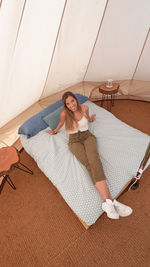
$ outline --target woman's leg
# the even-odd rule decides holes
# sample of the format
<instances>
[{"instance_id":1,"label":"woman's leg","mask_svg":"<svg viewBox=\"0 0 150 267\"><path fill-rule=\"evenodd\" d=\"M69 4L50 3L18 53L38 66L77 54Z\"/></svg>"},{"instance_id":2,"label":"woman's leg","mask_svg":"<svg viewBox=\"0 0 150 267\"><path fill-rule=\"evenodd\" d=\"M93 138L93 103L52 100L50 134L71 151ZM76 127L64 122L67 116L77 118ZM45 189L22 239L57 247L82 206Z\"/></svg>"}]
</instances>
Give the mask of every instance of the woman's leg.
<instances>
[{"instance_id":1,"label":"woman's leg","mask_svg":"<svg viewBox=\"0 0 150 267\"><path fill-rule=\"evenodd\" d=\"M88 143L92 144L89 146L92 147L91 151L94 151L91 153L87 153L88 149L87 147L89 147L88 145L86 146L79 142L71 142L69 143L69 147L72 152L82 164L86 167L89 172L90 176L93 180L94 183L102 198L105 202L102 203L102 209L106 212L108 217L114 219L118 219L120 214L120 216L128 216L132 213L132 209L131 208L127 206L122 204L115 200L113 201L106 183L104 174L101 163L99 164L99 160L100 161L98 152L97 151L97 145L95 141L91 141ZM95 168L93 172L93 158L92 160L94 154L96 155L94 160L94 164L96 162L94 165L96 167L99 165L99 172L100 180L98 179L96 174L98 170L96 169ZM92 175L96 175L96 181L95 182ZM98 154L98 158L97 155L97 153ZM92 165L92 170L91 168Z\"/></svg>"},{"instance_id":2,"label":"woman's leg","mask_svg":"<svg viewBox=\"0 0 150 267\"><path fill-rule=\"evenodd\" d=\"M73 143L69 143L69 147L71 151L77 158L87 169L91 178L92 178L93 175L92 175L90 166L88 160L88 159L85 148L83 144L79 142L75 142ZM111 195L110 194L105 180L101 180L103 181L96 181L98 182L93 181L101 196L104 201L107 198L112 199ZM96 170L96 174L97 172L99 170ZM100 172L99 175L100 177Z\"/></svg>"},{"instance_id":3,"label":"woman's leg","mask_svg":"<svg viewBox=\"0 0 150 267\"><path fill-rule=\"evenodd\" d=\"M98 182L106 180L103 168L99 155L97 148L97 144L96 137L90 133L89 134L89 135L84 142L85 149L89 164L91 169L92 175L93 180L95 184ZM105 183L105 188L103 185L104 191L107 186L106 183L103 182L104 185ZM99 189L99 186L98 187Z\"/></svg>"},{"instance_id":4,"label":"woman's leg","mask_svg":"<svg viewBox=\"0 0 150 267\"><path fill-rule=\"evenodd\" d=\"M112 197L110 193L107 185L106 180L102 180L102 179L104 176L103 169L100 160L99 155L97 149L97 144L95 136L89 136L86 143L86 151L91 170L92 174L94 174L96 178L97 176L97 165L99 165L100 182L97 178L95 185L99 192L101 196L104 201L102 204L102 210L106 212L108 217L112 219L118 219L120 215L121 216L123 217L128 216L132 213L132 209L130 207L118 202L118 201L112 199Z\"/></svg>"},{"instance_id":5,"label":"woman's leg","mask_svg":"<svg viewBox=\"0 0 150 267\"><path fill-rule=\"evenodd\" d=\"M106 180L102 180L104 181L99 181L95 183L95 185L101 196L103 200L110 199L112 200L112 198L107 185L106 182Z\"/></svg>"},{"instance_id":6,"label":"woman's leg","mask_svg":"<svg viewBox=\"0 0 150 267\"><path fill-rule=\"evenodd\" d=\"M85 149L83 144L79 142L72 142L74 143L69 143L69 147L71 151L76 157L87 169L89 173L90 177L91 177L92 174L91 173L90 165L89 164Z\"/></svg>"},{"instance_id":7,"label":"woman's leg","mask_svg":"<svg viewBox=\"0 0 150 267\"><path fill-rule=\"evenodd\" d=\"M97 148L97 143L96 138L94 135L90 134L89 136L84 142L86 153L91 170L94 183L101 196L104 201L107 199L111 199L112 201L112 197L109 191L105 178L105 176L102 165Z\"/></svg>"}]
</instances>

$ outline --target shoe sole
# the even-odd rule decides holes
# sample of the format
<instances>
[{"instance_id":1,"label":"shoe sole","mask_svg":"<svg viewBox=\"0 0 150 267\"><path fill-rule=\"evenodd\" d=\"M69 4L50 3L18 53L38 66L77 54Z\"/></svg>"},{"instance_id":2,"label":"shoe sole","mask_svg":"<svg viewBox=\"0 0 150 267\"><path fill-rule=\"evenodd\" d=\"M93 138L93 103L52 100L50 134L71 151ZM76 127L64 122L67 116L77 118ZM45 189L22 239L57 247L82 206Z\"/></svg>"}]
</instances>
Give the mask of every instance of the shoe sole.
<instances>
[{"instance_id":1,"label":"shoe sole","mask_svg":"<svg viewBox=\"0 0 150 267\"><path fill-rule=\"evenodd\" d=\"M119 214L118 217L111 217L102 207L102 209L106 214L108 218L113 219L119 219Z\"/></svg>"},{"instance_id":2,"label":"shoe sole","mask_svg":"<svg viewBox=\"0 0 150 267\"><path fill-rule=\"evenodd\" d=\"M125 215L119 214L120 217L127 217L131 215L132 213L132 212L127 215Z\"/></svg>"}]
</instances>

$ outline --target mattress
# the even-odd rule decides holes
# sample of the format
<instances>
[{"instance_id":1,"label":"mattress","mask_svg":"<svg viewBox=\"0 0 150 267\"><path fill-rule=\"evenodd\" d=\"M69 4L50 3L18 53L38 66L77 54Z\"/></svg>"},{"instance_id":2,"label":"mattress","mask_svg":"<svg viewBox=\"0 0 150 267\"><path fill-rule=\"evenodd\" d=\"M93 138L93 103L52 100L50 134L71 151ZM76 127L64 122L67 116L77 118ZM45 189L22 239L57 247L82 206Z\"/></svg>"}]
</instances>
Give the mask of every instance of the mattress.
<instances>
[{"instance_id":1,"label":"mattress","mask_svg":"<svg viewBox=\"0 0 150 267\"><path fill-rule=\"evenodd\" d=\"M58 190L68 205L81 220L86 223L87 226L93 225L103 212L101 208L102 200L100 195L93 183L86 169L69 150L68 143L69 136L63 126L56 135L51 135L47 133L48 128L44 129L34 136L28 139L25 135L21 135L21 141L22 145L28 154L33 157L39 167L46 176ZM150 136L149 136L117 119L113 114L106 110L87 100L84 104L88 105L90 114L96 113L96 120L93 122L89 122L89 130L96 136L99 154L103 167L109 189L113 198L117 196L123 187L135 176L141 161L143 158L147 147L150 140ZM150 160L149 161L145 168L149 166Z\"/></svg>"}]
</instances>

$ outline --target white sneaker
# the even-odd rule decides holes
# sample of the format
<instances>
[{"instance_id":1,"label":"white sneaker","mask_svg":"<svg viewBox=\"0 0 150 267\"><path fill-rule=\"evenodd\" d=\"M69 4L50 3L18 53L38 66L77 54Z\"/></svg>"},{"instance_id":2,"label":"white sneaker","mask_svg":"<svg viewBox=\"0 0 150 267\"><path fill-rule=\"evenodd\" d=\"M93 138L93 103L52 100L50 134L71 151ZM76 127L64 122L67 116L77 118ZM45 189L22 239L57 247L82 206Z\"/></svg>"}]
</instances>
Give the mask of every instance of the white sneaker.
<instances>
[{"instance_id":1,"label":"white sneaker","mask_svg":"<svg viewBox=\"0 0 150 267\"><path fill-rule=\"evenodd\" d=\"M113 201L109 199L106 199L106 201L102 203L102 207L103 211L104 211L106 212L108 217L112 219L119 219L119 215L115 208L113 204Z\"/></svg>"},{"instance_id":2,"label":"white sneaker","mask_svg":"<svg viewBox=\"0 0 150 267\"><path fill-rule=\"evenodd\" d=\"M113 204L116 210L121 217L125 217L130 215L131 214L133 210L128 206L125 205L121 203L116 200L115 201L114 199Z\"/></svg>"}]
</instances>

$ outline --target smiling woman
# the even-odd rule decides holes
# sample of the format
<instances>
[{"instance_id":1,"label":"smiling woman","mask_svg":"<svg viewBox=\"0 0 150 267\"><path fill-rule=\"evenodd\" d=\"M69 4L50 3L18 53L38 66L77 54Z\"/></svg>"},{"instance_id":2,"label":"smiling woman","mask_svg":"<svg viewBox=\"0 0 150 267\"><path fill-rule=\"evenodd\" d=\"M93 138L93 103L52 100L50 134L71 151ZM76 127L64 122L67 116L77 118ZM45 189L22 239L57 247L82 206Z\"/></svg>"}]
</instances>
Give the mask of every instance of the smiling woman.
<instances>
[{"instance_id":1,"label":"smiling woman","mask_svg":"<svg viewBox=\"0 0 150 267\"><path fill-rule=\"evenodd\" d=\"M66 99L66 104L67 108L73 112L77 110L77 103L76 99L72 96L68 96L67 101Z\"/></svg>"},{"instance_id":2,"label":"smiling woman","mask_svg":"<svg viewBox=\"0 0 150 267\"><path fill-rule=\"evenodd\" d=\"M69 135L69 146L70 150L81 163L85 166L88 171L91 178L100 195L104 202L102 204L102 209L106 212L108 217L112 219L119 219L119 216L124 216L122 217L128 216L132 213L132 209L126 205L122 204L115 200L113 200L108 188L104 172L101 161L99 156L96 137L89 130L88 121L95 121L96 114L89 116L89 107L86 105L80 105L76 97L73 93L68 91L63 94L62 99L63 105L63 109L60 116L60 120L55 130L47 130L51 135L56 134L65 123L66 130Z\"/></svg>"}]
</instances>

